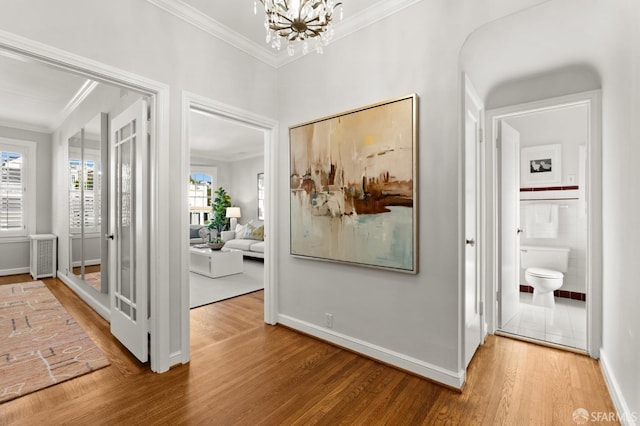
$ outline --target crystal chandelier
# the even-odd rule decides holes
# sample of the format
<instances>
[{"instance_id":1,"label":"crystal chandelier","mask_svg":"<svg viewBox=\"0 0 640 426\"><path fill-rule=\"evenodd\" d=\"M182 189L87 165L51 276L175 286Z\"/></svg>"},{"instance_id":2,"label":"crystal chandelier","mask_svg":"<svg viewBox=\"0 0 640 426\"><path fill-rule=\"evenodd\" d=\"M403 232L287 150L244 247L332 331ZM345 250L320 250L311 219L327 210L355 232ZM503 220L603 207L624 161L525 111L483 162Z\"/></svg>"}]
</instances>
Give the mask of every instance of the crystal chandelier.
<instances>
[{"instance_id":1,"label":"crystal chandelier","mask_svg":"<svg viewBox=\"0 0 640 426\"><path fill-rule=\"evenodd\" d=\"M323 54L323 46L327 46L333 35L332 21L334 12L339 6L340 10L340 19L342 19L343 10L341 2L336 3L332 0L259 0L263 4L266 14L265 20L266 36L266 42L279 51L284 41L287 45L287 53L292 57L294 53L294 44L298 41L302 43L302 52L307 55L309 48L309 40L315 38L315 48L318 53ZM254 0L254 14L257 14L257 0Z\"/></svg>"}]
</instances>

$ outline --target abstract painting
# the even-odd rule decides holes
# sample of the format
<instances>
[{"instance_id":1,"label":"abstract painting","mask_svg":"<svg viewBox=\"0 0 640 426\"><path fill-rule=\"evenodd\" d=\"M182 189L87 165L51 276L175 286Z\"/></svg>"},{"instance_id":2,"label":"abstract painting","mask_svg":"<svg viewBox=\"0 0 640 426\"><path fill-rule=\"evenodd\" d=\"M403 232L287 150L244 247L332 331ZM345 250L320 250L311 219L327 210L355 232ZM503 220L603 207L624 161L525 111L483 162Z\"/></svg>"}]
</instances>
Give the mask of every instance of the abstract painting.
<instances>
[{"instance_id":1,"label":"abstract painting","mask_svg":"<svg viewBox=\"0 0 640 426\"><path fill-rule=\"evenodd\" d=\"M417 273L417 95L412 95L387 101L290 127L290 252L294 256L346 263L412 273Z\"/></svg>"}]
</instances>

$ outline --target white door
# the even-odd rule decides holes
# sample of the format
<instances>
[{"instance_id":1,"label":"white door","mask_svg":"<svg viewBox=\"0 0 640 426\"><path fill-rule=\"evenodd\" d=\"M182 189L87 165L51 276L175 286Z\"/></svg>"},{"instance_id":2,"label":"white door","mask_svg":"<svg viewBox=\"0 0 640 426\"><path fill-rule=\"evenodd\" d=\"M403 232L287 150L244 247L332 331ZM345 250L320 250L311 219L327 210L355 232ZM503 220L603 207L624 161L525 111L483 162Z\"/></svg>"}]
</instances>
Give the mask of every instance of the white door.
<instances>
[{"instance_id":1,"label":"white door","mask_svg":"<svg viewBox=\"0 0 640 426\"><path fill-rule=\"evenodd\" d=\"M109 242L110 269L109 280L111 299L111 331L141 362L148 361L148 230L148 153L147 108L145 100L139 100L111 121L110 231Z\"/></svg>"},{"instance_id":2,"label":"white door","mask_svg":"<svg viewBox=\"0 0 640 426\"><path fill-rule=\"evenodd\" d=\"M517 314L519 307L519 272L520 216L519 200L520 186L520 133L503 121L499 121L499 153L501 165L500 184L501 244L500 251L501 266L500 271L499 294L500 309L499 328L503 327Z\"/></svg>"},{"instance_id":3,"label":"white door","mask_svg":"<svg viewBox=\"0 0 640 426\"><path fill-rule=\"evenodd\" d=\"M465 74L465 99L464 103L465 125L465 217L465 367L469 364L478 347L483 342L483 333L482 290L479 269L480 264L478 246L480 223L479 217L480 149L482 134L483 105Z\"/></svg>"}]
</instances>

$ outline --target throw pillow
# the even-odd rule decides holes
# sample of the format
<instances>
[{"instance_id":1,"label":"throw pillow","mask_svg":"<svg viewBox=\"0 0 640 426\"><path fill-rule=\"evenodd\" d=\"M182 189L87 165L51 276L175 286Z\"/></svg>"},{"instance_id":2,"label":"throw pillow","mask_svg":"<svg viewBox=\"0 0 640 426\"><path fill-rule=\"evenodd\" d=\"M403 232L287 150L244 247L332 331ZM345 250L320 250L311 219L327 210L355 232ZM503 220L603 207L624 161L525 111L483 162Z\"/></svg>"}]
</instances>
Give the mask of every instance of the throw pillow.
<instances>
[{"instance_id":1,"label":"throw pillow","mask_svg":"<svg viewBox=\"0 0 640 426\"><path fill-rule=\"evenodd\" d=\"M207 228L203 227L201 227L198 233L200 238L206 241L210 241L209 240L210 231Z\"/></svg>"},{"instance_id":2,"label":"throw pillow","mask_svg":"<svg viewBox=\"0 0 640 426\"><path fill-rule=\"evenodd\" d=\"M243 234L241 238L246 239L252 239L251 237L253 230L253 229L251 225L247 225Z\"/></svg>"},{"instance_id":3,"label":"throw pillow","mask_svg":"<svg viewBox=\"0 0 640 426\"><path fill-rule=\"evenodd\" d=\"M241 239L245 238L246 231L247 229L247 225L236 224L235 234L235 238Z\"/></svg>"},{"instance_id":4,"label":"throw pillow","mask_svg":"<svg viewBox=\"0 0 640 426\"><path fill-rule=\"evenodd\" d=\"M254 220L249 221L249 224L253 226L255 228L262 226L264 226L264 222L256 219L252 219Z\"/></svg>"},{"instance_id":5,"label":"throw pillow","mask_svg":"<svg viewBox=\"0 0 640 426\"><path fill-rule=\"evenodd\" d=\"M199 233L200 229L203 229L200 227L190 227L190 237L191 239L200 237Z\"/></svg>"},{"instance_id":6,"label":"throw pillow","mask_svg":"<svg viewBox=\"0 0 640 426\"><path fill-rule=\"evenodd\" d=\"M248 234L246 238L249 239L263 241L264 239L264 226L262 225L263 226L254 227L253 225L249 224L247 227L247 234Z\"/></svg>"}]
</instances>

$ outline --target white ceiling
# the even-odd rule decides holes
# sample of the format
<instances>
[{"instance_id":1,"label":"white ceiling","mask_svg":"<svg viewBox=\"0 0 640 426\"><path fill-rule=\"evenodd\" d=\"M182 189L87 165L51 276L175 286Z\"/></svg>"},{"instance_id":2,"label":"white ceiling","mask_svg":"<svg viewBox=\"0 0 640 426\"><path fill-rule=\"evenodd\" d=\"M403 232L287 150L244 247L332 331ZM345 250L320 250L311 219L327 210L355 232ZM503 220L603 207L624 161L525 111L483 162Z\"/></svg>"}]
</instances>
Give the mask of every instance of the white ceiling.
<instances>
[{"instance_id":1,"label":"white ceiling","mask_svg":"<svg viewBox=\"0 0 640 426\"><path fill-rule=\"evenodd\" d=\"M254 16L254 0L145 0L150 3L253 56L257 59L277 68L301 57L301 49L298 45L294 57L289 57L283 48L278 52L267 45L265 38L266 34L264 26L264 9L259 0L257 4L257 14ZM357 31L422 0L333 0L342 2L344 19L340 21L339 16L334 16L335 41Z\"/></svg>"},{"instance_id":2,"label":"white ceiling","mask_svg":"<svg viewBox=\"0 0 640 426\"><path fill-rule=\"evenodd\" d=\"M183 3L187 5L263 47L265 50L272 51L271 47L267 45L265 40L266 32L264 26L264 19L265 17L264 8L259 0L257 3L257 12L254 16L254 0L170 0L179 3ZM353 16L383 0L342 0L343 8L344 20L353 19ZM339 24L339 16L334 16L334 26Z\"/></svg>"},{"instance_id":3,"label":"white ceiling","mask_svg":"<svg viewBox=\"0 0 640 426\"><path fill-rule=\"evenodd\" d=\"M34 61L0 50L0 125L44 132L50 132L56 129L73 109L77 102L81 101L93 87L87 79L68 72L58 70Z\"/></svg>"},{"instance_id":4,"label":"white ceiling","mask_svg":"<svg viewBox=\"0 0 640 426\"><path fill-rule=\"evenodd\" d=\"M192 160L205 159L228 162L238 161L263 155L264 151L264 132L244 125L197 111L193 111L190 115L191 127L190 147Z\"/></svg>"},{"instance_id":5,"label":"white ceiling","mask_svg":"<svg viewBox=\"0 0 640 426\"><path fill-rule=\"evenodd\" d=\"M588 106L584 104L580 104L561 108L557 108L511 117L505 120L521 134L521 147L550 144L561 143L565 144L570 143L575 145L582 144L586 144L588 137L588 131L589 127L588 122L589 115L588 110Z\"/></svg>"},{"instance_id":6,"label":"white ceiling","mask_svg":"<svg viewBox=\"0 0 640 426\"><path fill-rule=\"evenodd\" d=\"M0 49L0 126L5 126L50 133L59 127L66 118L98 84L80 76L60 70ZM146 0L150 3L275 67L279 67L302 56L299 51L292 59L284 51L276 52L265 42L264 11L262 4L258 1L256 15L254 15L254 0ZM223 161L234 161L263 155L263 132L208 115L193 112L191 134L192 157L201 157ZM342 0L344 11L344 21L334 17L336 40L422 0Z\"/></svg>"}]
</instances>

